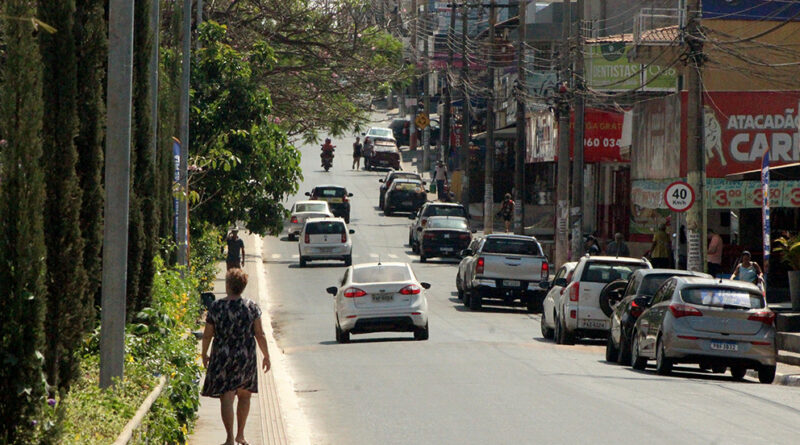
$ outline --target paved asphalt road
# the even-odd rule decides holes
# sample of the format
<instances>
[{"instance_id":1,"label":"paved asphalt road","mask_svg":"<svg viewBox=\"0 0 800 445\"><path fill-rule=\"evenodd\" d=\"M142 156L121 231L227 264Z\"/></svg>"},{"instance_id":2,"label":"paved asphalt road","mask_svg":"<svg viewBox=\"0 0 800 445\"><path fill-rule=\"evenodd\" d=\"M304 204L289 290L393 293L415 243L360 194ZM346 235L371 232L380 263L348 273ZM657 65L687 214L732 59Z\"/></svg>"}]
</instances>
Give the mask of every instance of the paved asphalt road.
<instances>
[{"instance_id":1,"label":"paved asphalt road","mask_svg":"<svg viewBox=\"0 0 800 445\"><path fill-rule=\"evenodd\" d=\"M304 179L297 200L315 184L337 183L354 192L351 226L354 230L354 262L385 261L410 261L420 280L430 282L430 341L414 342L409 334L356 335L352 344L338 345L334 340L333 300L323 289L335 285L345 270L341 263L313 263L304 270L297 266L297 244L282 238L265 238L263 254L272 319L278 344L284 350L300 404L311 428L311 444L560 444L593 443L736 444L767 443L797 444L800 440L800 390L776 385L761 385L752 380L733 382L729 376L698 373L692 367L671 377L657 376L652 368L643 373L603 362L604 344L584 342L576 346L558 346L540 337L539 317L520 310L497 308L474 313L464 309L455 296L456 261L420 263L407 246L407 216L385 217L377 208L379 179L383 173L350 170L352 139L340 139L333 170L327 174L319 167L318 146L303 147Z\"/></svg>"}]
</instances>

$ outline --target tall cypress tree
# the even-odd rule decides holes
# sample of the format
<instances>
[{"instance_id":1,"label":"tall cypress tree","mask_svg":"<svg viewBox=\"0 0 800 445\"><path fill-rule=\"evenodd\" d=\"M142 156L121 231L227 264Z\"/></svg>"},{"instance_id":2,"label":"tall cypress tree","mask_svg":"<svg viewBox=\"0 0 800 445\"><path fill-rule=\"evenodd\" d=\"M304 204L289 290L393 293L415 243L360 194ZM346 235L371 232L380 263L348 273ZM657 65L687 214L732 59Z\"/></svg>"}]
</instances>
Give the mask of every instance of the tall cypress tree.
<instances>
[{"instance_id":1,"label":"tall cypress tree","mask_svg":"<svg viewBox=\"0 0 800 445\"><path fill-rule=\"evenodd\" d=\"M78 370L78 358L74 351L80 345L90 307L87 290L87 276L83 265L84 245L80 226L81 192L76 171L77 153L74 142L77 131L77 99L76 56L73 29L74 0L40 0L38 17L56 29L55 33L40 33L40 49L42 56L43 83L42 94L44 105L42 144L43 148L42 167L46 173L45 226L45 242L47 250L47 272L48 301L45 325L46 341L45 367L50 384L59 388L67 388Z\"/></svg>"},{"instance_id":2,"label":"tall cypress tree","mask_svg":"<svg viewBox=\"0 0 800 445\"><path fill-rule=\"evenodd\" d=\"M35 0L5 0L4 8L0 10L0 28L4 34L6 56L0 68L0 138L5 140L0 147L0 269L0 364L0 443L33 443L33 421L45 404L46 386L43 378L40 352L44 346L43 320L46 308L46 252L43 233L44 179L40 165L42 110L40 56L30 21L12 19L35 16Z\"/></svg>"},{"instance_id":3,"label":"tall cypress tree","mask_svg":"<svg viewBox=\"0 0 800 445\"><path fill-rule=\"evenodd\" d=\"M104 79L107 46L104 13L104 0L76 0L76 10L73 31L76 47L76 70L79 81L77 85L77 94L80 99L77 104L78 128L75 144L78 154L77 173L82 194L80 218L84 244L84 266L88 279L87 297L98 307L100 306L100 289L102 281L102 267L103 215L104 197L102 183L104 123L105 110L103 101ZM93 316L86 321L93 321Z\"/></svg>"}]
</instances>

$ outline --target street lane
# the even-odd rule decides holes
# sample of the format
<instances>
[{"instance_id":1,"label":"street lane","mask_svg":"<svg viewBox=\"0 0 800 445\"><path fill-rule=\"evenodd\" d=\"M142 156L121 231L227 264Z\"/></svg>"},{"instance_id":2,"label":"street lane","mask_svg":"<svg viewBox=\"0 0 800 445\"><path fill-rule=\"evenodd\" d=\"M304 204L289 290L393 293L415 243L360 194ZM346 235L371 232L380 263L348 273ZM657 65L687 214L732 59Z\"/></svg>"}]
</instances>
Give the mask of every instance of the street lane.
<instances>
[{"instance_id":1,"label":"street lane","mask_svg":"<svg viewBox=\"0 0 800 445\"><path fill-rule=\"evenodd\" d=\"M690 372L677 377L664 377L603 362L603 345L598 342L562 347L540 338L538 317L516 309L490 307L476 314L464 309L455 296L456 261L431 261L423 266L406 245L409 221L405 215L386 217L377 209L379 181L383 173L350 170L352 138L333 141L338 147L332 172L324 173L319 164L319 146L303 147L304 182L295 201L317 184L333 183L346 186L353 194L354 263L377 261L410 261L420 280L432 283L429 295L431 340L415 343L410 333L355 335L351 344L339 345L334 340L333 300L323 289L336 285L345 270L341 262L312 263L305 269L298 268L297 243L282 238L266 237L262 254L266 271L267 294L276 340L285 353L301 406L309 422L313 444L643 443L796 443L800 427L800 393L796 388L732 381L731 377Z\"/></svg>"}]
</instances>

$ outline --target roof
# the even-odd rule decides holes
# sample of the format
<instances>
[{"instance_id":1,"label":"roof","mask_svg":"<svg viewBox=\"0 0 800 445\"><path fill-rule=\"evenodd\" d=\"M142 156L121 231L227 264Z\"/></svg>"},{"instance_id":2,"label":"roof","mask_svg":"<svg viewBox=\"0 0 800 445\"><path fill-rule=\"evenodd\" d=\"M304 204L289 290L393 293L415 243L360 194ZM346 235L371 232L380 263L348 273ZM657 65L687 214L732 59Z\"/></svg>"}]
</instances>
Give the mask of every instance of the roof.
<instances>
[{"instance_id":1,"label":"roof","mask_svg":"<svg viewBox=\"0 0 800 445\"><path fill-rule=\"evenodd\" d=\"M640 269L634 272L635 274L639 274L644 276L648 275L657 274L671 274L674 276L697 277L702 278L714 278L710 275L705 273L699 272L665 268L657 268L655 269Z\"/></svg>"},{"instance_id":2,"label":"roof","mask_svg":"<svg viewBox=\"0 0 800 445\"><path fill-rule=\"evenodd\" d=\"M432 216L428 217L428 221L435 220L451 219L466 220L466 218L461 216L440 215L435 215L437 216Z\"/></svg>"},{"instance_id":3,"label":"roof","mask_svg":"<svg viewBox=\"0 0 800 445\"><path fill-rule=\"evenodd\" d=\"M353 266L354 269L359 269L375 267L384 266L396 266L394 267L401 266L410 267L408 263L402 262L373 262L369 263L364 263L358 264Z\"/></svg>"},{"instance_id":4,"label":"roof","mask_svg":"<svg viewBox=\"0 0 800 445\"><path fill-rule=\"evenodd\" d=\"M399 183L413 183L418 184L422 183L422 178L417 178L407 177L405 178L398 178L393 181L392 180L392 184Z\"/></svg>"},{"instance_id":5,"label":"roof","mask_svg":"<svg viewBox=\"0 0 800 445\"><path fill-rule=\"evenodd\" d=\"M317 222L334 221L338 221L343 223L344 224L345 222L343 218L339 217L319 217L317 218L309 218L305 220L306 224L311 223Z\"/></svg>"},{"instance_id":6,"label":"roof","mask_svg":"<svg viewBox=\"0 0 800 445\"><path fill-rule=\"evenodd\" d=\"M346 191L346 187L340 185L332 184L320 184L313 187L314 189L319 188L338 188L345 189Z\"/></svg>"},{"instance_id":7,"label":"roof","mask_svg":"<svg viewBox=\"0 0 800 445\"><path fill-rule=\"evenodd\" d=\"M624 262L631 263L640 263L646 260L643 258L624 257L606 256L589 256L587 255L582 258L587 258L587 260L594 261Z\"/></svg>"},{"instance_id":8,"label":"roof","mask_svg":"<svg viewBox=\"0 0 800 445\"><path fill-rule=\"evenodd\" d=\"M682 282L686 283L688 285L694 285L738 289L750 291L761 292L761 290L754 284L748 282L735 280L722 279L708 278L679 276L675 278Z\"/></svg>"},{"instance_id":9,"label":"roof","mask_svg":"<svg viewBox=\"0 0 800 445\"><path fill-rule=\"evenodd\" d=\"M327 205L327 201L313 200L301 200L295 202L295 205L302 204L306 204Z\"/></svg>"},{"instance_id":10,"label":"roof","mask_svg":"<svg viewBox=\"0 0 800 445\"><path fill-rule=\"evenodd\" d=\"M506 234L487 234L483 236L486 239L503 238L508 239L531 240L536 241L536 237L524 235Z\"/></svg>"},{"instance_id":11,"label":"roof","mask_svg":"<svg viewBox=\"0 0 800 445\"><path fill-rule=\"evenodd\" d=\"M436 201L438 202L430 202L426 203L426 205L435 206L444 206L459 207L463 207L463 205L459 203L452 203L440 202Z\"/></svg>"}]
</instances>

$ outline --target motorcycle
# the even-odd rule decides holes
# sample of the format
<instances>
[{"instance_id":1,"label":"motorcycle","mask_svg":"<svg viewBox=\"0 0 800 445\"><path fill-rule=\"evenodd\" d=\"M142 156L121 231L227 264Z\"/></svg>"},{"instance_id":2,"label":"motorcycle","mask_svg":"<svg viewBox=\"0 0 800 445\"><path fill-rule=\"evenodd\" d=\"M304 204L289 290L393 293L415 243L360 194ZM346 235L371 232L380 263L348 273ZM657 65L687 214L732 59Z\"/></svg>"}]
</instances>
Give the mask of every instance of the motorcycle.
<instances>
[{"instance_id":1,"label":"motorcycle","mask_svg":"<svg viewBox=\"0 0 800 445\"><path fill-rule=\"evenodd\" d=\"M332 150L323 150L320 156L321 156L322 166L327 173L332 166L332 161L334 157L333 153L334 149L330 149Z\"/></svg>"}]
</instances>

